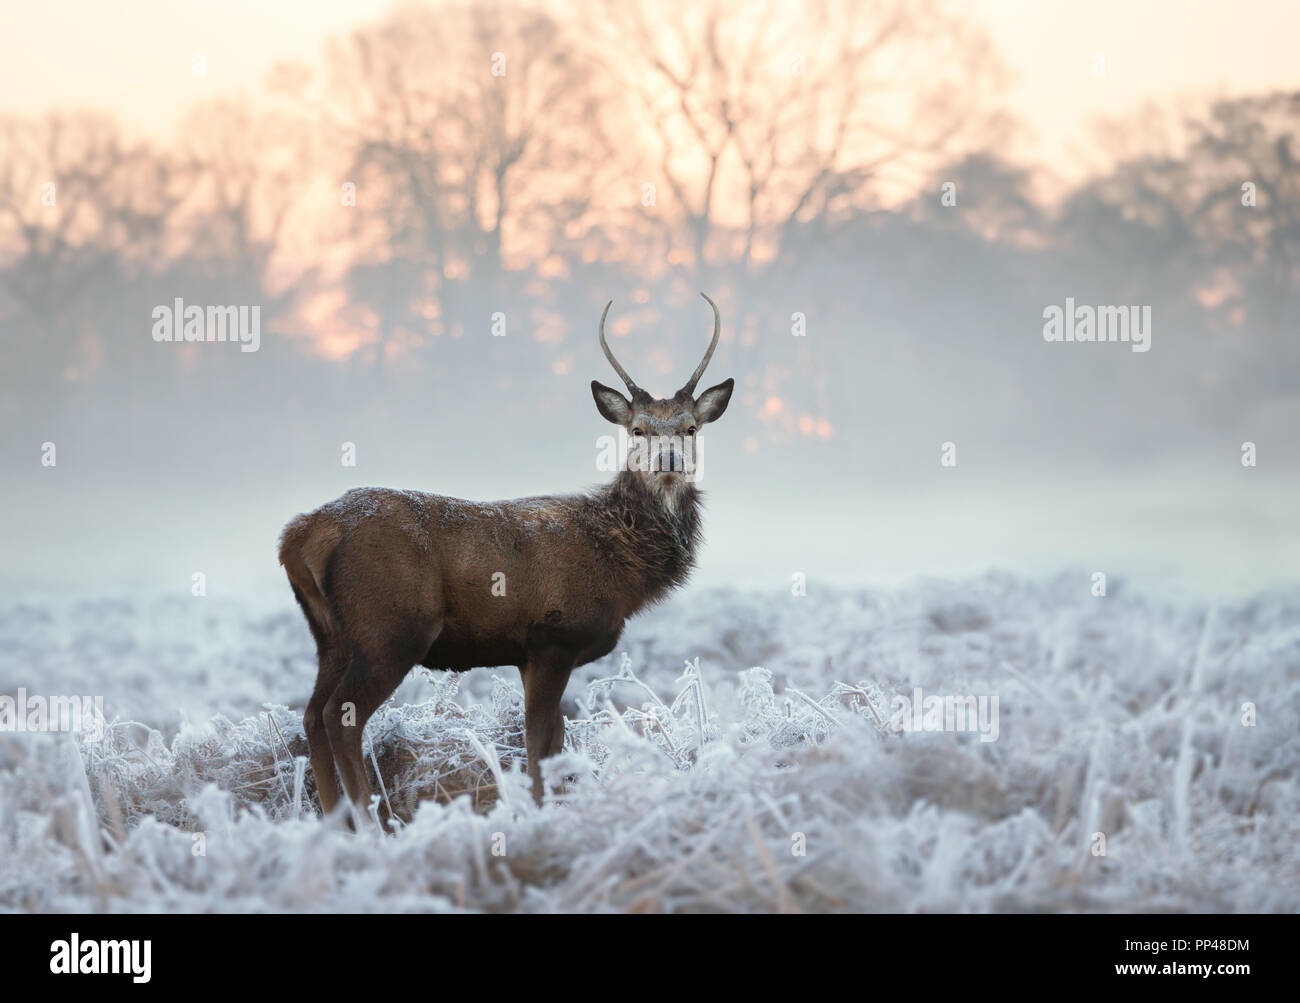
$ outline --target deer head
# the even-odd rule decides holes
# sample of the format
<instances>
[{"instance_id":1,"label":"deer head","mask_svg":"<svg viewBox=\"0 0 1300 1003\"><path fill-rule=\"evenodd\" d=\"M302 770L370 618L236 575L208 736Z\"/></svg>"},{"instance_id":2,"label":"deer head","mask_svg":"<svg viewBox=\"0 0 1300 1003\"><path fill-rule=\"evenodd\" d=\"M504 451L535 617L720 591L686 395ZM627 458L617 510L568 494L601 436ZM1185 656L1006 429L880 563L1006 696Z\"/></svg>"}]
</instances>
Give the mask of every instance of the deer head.
<instances>
[{"instance_id":1,"label":"deer head","mask_svg":"<svg viewBox=\"0 0 1300 1003\"><path fill-rule=\"evenodd\" d=\"M605 355L626 386L631 399L618 391L593 380L591 388L598 412L607 420L622 427L629 437L627 467L641 476L647 485L657 492L670 494L692 480L696 469L696 437L704 425L718 419L726 409L734 387L734 379L728 379L695 396L694 391L718 344L720 336L720 315L716 305L705 293L700 294L713 309L714 325L712 340L703 358L686 384L670 398L659 399L637 386L612 353L605 336L605 322L613 300L607 304L600 320L599 341Z\"/></svg>"}]
</instances>

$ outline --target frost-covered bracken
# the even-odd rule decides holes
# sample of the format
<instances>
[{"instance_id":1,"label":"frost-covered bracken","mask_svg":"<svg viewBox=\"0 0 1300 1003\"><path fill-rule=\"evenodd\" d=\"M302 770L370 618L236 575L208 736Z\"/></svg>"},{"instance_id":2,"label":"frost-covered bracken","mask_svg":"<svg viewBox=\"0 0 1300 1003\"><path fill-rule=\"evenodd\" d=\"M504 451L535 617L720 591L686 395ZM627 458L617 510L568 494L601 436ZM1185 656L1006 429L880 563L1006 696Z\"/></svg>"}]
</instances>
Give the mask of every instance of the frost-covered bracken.
<instances>
[{"instance_id":1,"label":"frost-covered bracken","mask_svg":"<svg viewBox=\"0 0 1300 1003\"><path fill-rule=\"evenodd\" d=\"M0 607L0 693L101 694L111 723L100 742L53 734L0 734L0 908L15 910L701 911L1294 910L1300 907L1300 770L1300 591L1282 590L1217 605L1152 599L1122 585L1095 599L1079 574L1038 583L994 574L962 583L920 582L893 592L696 592L633 621L615 653L575 674L566 698L567 750L547 767L567 779L565 796L535 807L523 769L521 696L515 672L421 675L408 681L366 728L365 754L374 787L405 823L395 835L351 834L318 818L300 714L315 671L311 642L295 613L213 599L23 601ZM997 696L996 741L968 731L898 731L897 699L920 691L935 696Z\"/></svg>"}]
</instances>

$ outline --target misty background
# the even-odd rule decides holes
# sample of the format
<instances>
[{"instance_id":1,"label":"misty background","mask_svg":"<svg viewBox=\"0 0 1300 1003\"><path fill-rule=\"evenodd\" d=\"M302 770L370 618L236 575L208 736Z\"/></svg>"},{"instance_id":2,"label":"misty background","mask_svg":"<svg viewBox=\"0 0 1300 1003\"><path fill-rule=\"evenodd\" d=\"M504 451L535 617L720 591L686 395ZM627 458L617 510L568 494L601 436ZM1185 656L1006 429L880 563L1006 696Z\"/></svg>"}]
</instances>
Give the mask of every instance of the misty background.
<instances>
[{"instance_id":1,"label":"misty background","mask_svg":"<svg viewBox=\"0 0 1300 1003\"><path fill-rule=\"evenodd\" d=\"M1300 91L1293 88L1152 107L1094 130L1104 167L1065 182L1056 166L1015 153L1027 124L1007 105L1008 69L986 25L958 5L826 3L422 4L400 6L333 35L316 59L280 62L257 88L198 99L166 136L149 135L114 115L111 87L87 92L82 106L0 120L0 432L4 511L0 587L9 592L156 587L186 593L200 571L211 595L286 590L274 553L282 524L353 486L373 484L484 499L578 490L599 482L597 438L614 430L595 413L588 382L618 383L595 339L601 308L611 298L610 344L634 378L656 395L672 394L701 358L712 326L702 289L722 308L722 341L700 386L737 379L728 414L705 430L707 514L697 582L787 588L795 571L815 587L995 567L1036 572L1070 567L1216 593L1293 581L1300 552L1300 296ZM261 347L154 342L152 310L181 297L187 304L260 306ZM1046 343L1043 310L1075 303L1151 307L1152 345ZM206 61L159 60L159 88L189 86ZM1081 89L1096 84L1090 43L1071 43ZM940 466L942 443L956 444L957 466ZM1245 441L1257 445L1258 466L1241 465ZM342 465L343 443L355 443L356 467ZM42 465L44 443L56 444L57 465Z\"/></svg>"}]
</instances>

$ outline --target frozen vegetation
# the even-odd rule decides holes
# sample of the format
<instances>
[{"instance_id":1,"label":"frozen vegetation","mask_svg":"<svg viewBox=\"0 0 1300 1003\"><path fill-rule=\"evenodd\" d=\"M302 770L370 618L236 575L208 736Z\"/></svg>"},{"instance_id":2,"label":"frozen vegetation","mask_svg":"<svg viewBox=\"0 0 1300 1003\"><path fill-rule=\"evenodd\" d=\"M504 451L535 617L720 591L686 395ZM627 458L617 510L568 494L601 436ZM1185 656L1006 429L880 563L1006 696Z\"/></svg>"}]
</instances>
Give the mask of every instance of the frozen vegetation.
<instances>
[{"instance_id":1,"label":"frozen vegetation","mask_svg":"<svg viewBox=\"0 0 1300 1003\"><path fill-rule=\"evenodd\" d=\"M296 607L210 598L9 600L0 607L0 694L101 695L109 724L99 741L59 734L0 734L0 910L969 911L1036 910L1293 911L1300 908L1300 590L1280 590L1221 605L1155 598L1112 581L1106 598L1091 597L1086 573L1035 582L996 574L958 583L920 581L894 591L792 594L691 590L632 622L612 655L575 673L566 697L568 741L555 765L566 792L538 810L522 775L522 697L515 669L477 670L460 677L416 671L367 727L367 760L404 825L396 835L352 834L318 818L300 716L316 671L310 637ZM897 731L895 697L917 694L997 697L996 741L971 731Z\"/></svg>"}]
</instances>

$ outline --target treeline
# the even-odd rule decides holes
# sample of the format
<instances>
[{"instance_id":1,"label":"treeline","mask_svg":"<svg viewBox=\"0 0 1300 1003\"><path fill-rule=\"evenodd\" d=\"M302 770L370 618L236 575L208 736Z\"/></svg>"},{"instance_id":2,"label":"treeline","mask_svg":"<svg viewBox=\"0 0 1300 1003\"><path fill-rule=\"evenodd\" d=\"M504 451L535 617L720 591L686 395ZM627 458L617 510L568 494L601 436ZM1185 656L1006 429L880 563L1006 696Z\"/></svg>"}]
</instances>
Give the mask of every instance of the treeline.
<instances>
[{"instance_id":1,"label":"treeline","mask_svg":"<svg viewBox=\"0 0 1300 1003\"><path fill-rule=\"evenodd\" d=\"M62 114L0 122L0 317L5 417L79 414L113 400L114 422L156 423L158 416L363 409L377 421L494 394L505 414L534 415L599 375L593 330L605 299L617 299L611 326L654 389L670 390L707 333L709 317L693 291L704 287L722 304L741 404L770 442L834 435L928 403L916 420L1007 426L1025 421L1011 394L1047 421L1073 396L1103 395L1101 448L1125 443L1123 411L1155 391L1169 397L1158 421L1212 424L1246 405L1293 395L1299 366L1300 167L1295 160L1300 92L1224 100L1180 126L1187 139L1176 151L1128 158L1050 204L1037 200L1034 169L999 158L998 60L980 31L942 5L817 2L755 21L752 4L679 3L577 4L561 14L532 6L411 6L334 42L317 66L281 65L261 93L202 104L166 144L141 140L101 113ZM1153 307L1153 350L1141 366L1117 353L1044 354L1039 333L1043 309L1066 299ZM154 343L150 311L181 296L189 303L260 306L260 352Z\"/></svg>"}]
</instances>

